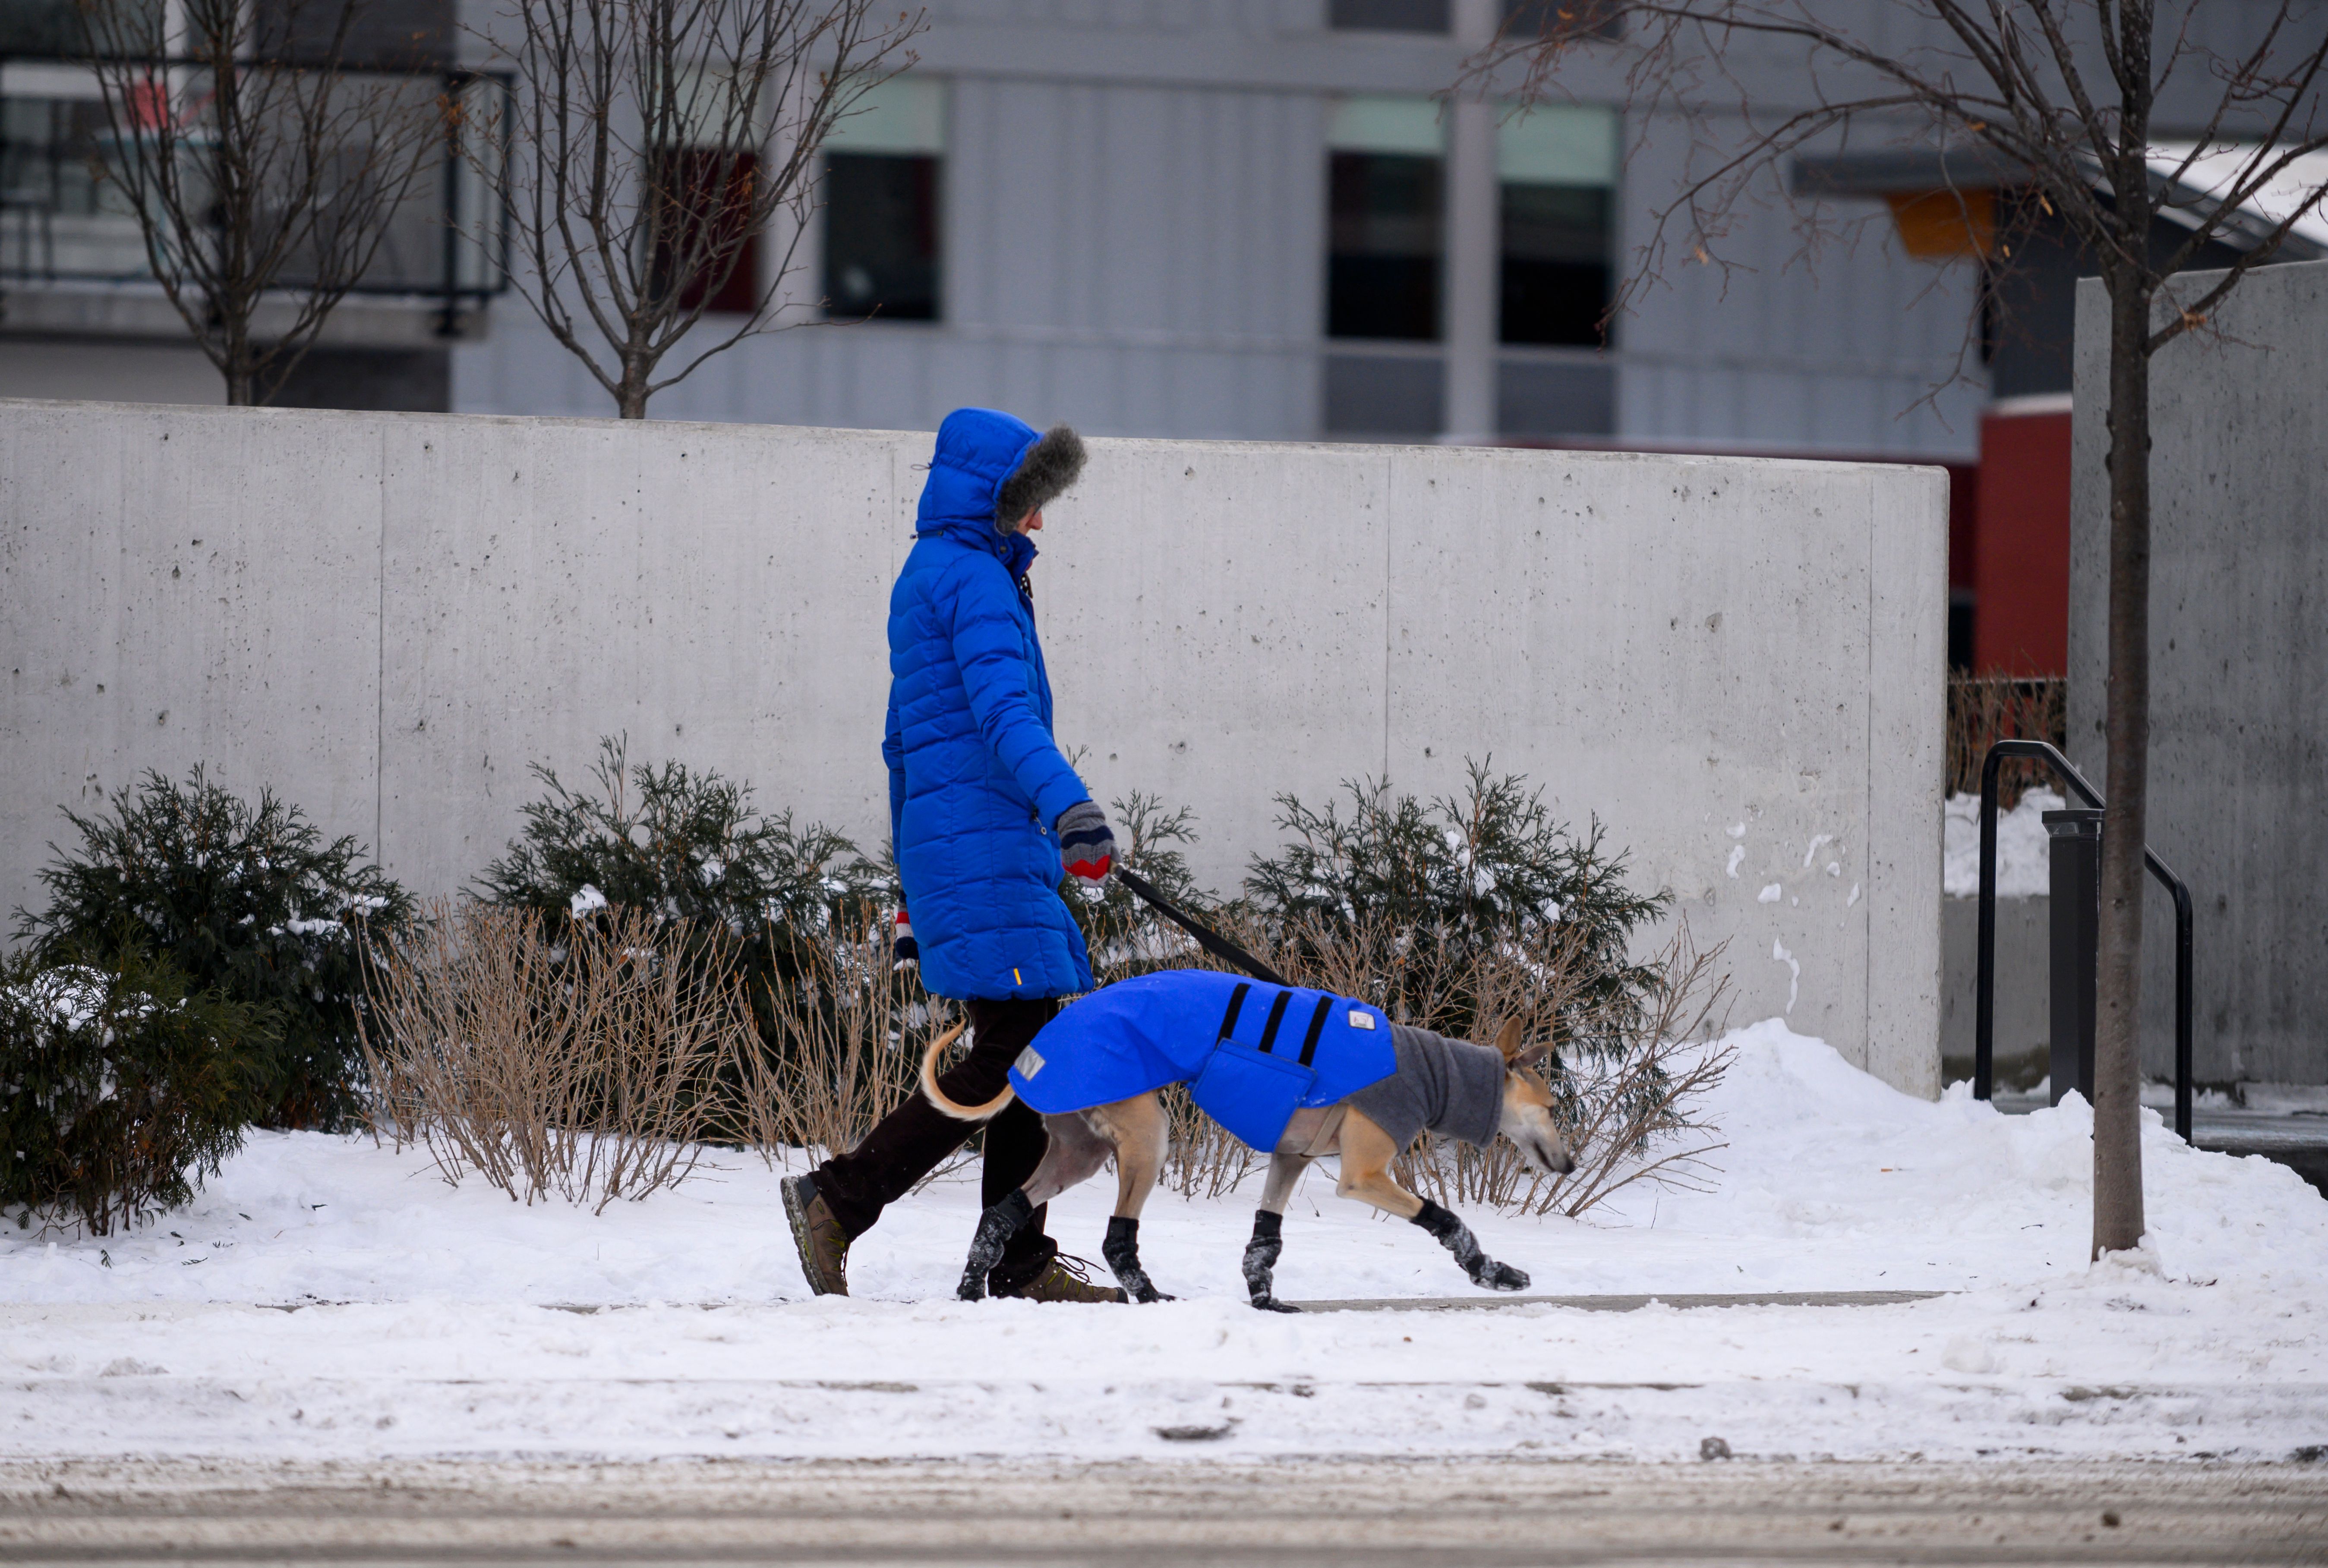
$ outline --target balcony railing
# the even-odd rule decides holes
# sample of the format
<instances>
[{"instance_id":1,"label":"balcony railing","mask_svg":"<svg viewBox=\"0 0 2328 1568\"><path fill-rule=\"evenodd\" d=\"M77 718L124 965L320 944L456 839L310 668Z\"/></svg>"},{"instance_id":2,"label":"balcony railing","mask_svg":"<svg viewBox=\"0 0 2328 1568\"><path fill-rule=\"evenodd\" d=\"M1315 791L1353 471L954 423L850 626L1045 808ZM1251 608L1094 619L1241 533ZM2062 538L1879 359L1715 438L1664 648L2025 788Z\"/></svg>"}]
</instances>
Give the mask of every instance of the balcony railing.
<instances>
[{"instance_id":1,"label":"balcony railing","mask_svg":"<svg viewBox=\"0 0 2328 1568\"><path fill-rule=\"evenodd\" d=\"M151 286L155 279L140 222L119 185L102 172L120 151L93 72L88 65L61 61L0 57L0 289L45 286ZM507 288L511 236L508 213L450 135L428 156L406 199L390 216L380 249L352 293L400 297L441 313L447 331L462 311L481 305ZM510 80L500 73L452 70L371 70L343 72L352 89L384 88L399 94L446 95L462 111L447 120L467 127L505 123ZM278 286L296 290L313 280L294 260L278 277Z\"/></svg>"}]
</instances>

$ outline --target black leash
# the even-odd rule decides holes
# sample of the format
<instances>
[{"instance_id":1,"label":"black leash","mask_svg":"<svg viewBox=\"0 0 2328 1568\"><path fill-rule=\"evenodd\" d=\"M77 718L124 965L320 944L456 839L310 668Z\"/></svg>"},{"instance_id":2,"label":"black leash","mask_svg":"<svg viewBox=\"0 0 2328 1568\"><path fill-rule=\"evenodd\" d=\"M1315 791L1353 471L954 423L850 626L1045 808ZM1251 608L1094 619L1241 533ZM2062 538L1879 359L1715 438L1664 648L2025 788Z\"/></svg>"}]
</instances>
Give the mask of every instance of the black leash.
<instances>
[{"instance_id":1,"label":"black leash","mask_svg":"<svg viewBox=\"0 0 2328 1568\"><path fill-rule=\"evenodd\" d=\"M1112 873L1159 914L1185 931L1206 951L1267 983L1291 989L1293 983L1232 941L1217 934L1175 906L1150 882L1120 865Z\"/></svg>"}]
</instances>

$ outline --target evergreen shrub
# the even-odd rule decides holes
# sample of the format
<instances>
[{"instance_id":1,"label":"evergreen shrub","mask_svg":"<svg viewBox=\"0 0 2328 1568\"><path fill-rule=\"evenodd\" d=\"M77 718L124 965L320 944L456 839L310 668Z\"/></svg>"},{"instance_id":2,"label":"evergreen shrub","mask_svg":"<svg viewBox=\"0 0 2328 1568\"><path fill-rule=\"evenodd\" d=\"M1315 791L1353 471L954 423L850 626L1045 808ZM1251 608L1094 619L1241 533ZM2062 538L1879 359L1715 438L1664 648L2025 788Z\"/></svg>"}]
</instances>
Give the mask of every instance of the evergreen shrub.
<instances>
[{"instance_id":1,"label":"evergreen shrub","mask_svg":"<svg viewBox=\"0 0 2328 1568\"><path fill-rule=\"evenodd\" d=\"M751 784L675 762L632 763L624 737L604 737L586 784L571 788L547 765L533 765L544 793L522 808L521 832L477 879L477 892L490 905L534 913L552 937L578 923L603 933L629 911L650 921L661 962L681 964L695 982L738 983L765 1058L722 1068L717 1094L731 1102L709 1122L713 1136L742 1137L753 1120L744 1099L753 1081L766 1082L795 1044L785 1017L803 1006L826 1021L842 999L826 976L836 962L864 967L873 961L866 935L879 932L878 985L919 991L912 974L890 975L886 938L898 897L894 871L866 858L848 837L816 823L797 827L791 811L765 816L755 808ZM579 958L592 946L562 942L551 951L563 963L569 945Z\"/></svg>"},{"instance_id":2,"label":"evergreen shrub","mask_svg":"<svg viewBox=\"0 0 2328 1568\"><path fill-rule=\"evenodd\" d=\"M521 833L477 880L485 901L552 916L584 917L610 906L644 910L658 921L720 927L737 939L823 931L839 906L895 897L894 877L863 857L850 839L816 823L795 829L791 811L766 817L754 809L751 785L675 762L630 764L625 737L604 737L587 786L571 789L544 764L531 767L545 793L521 809Z\"/></svg>"},{"instance_id":3,"label":"evergreen shrub","mask_svg":"<svg viewBox=\"0 0 2328 1568\"><path fill-rule=\"evenodd\" d=\"M1719 949L1700 951L1680 921L1641 956L1642 937L1672 908L1669 892L1640 893L1627 885L1627 855L1609 852L1597 819L1580 835L1554 819L1525 778L1470 762L1463 792L1428 803L1378 783L1345 784L1347 799L1314 811L1291 795L1279 797L1286 841L1275 855L1253 858L1237 917L1290 976L1375 1002L1394 1018L1450 1036L1485 1040L1507 1019L1554 1047L1546 1072L1577 1170L1561 1178L1533 1171L1507 1143L1477 1150L1425 1134L1395 1168L1411 1191L1510 1210L1578 1215L1638 1180L1691 1188L1704 1179L1703 1158L1721 1147L1701 1118L1705 1096L1728 1066L1728 1050L1703 1043L1719 1033L1729 991Z\"/></svg>"},{"instance_id":4,"label":"evergreen shrub","mask_svg":"<svg viewBox=\"0 0 2328 1568\"><path fill-rule=\"evenodd\" d=\"M13 1211L21 1226L76 1217L90 1235L103 1235L190 1200L196 1187L239 1146L250 1097L246 1071L267 1059L268 1010L197 988L175 966L133 945L89 962L45 966L31 953L20 953L0 964L0 1209Z\"/></svg>"},{"instance_id":5,"label":"evergreen shrub","mask_svg":"<svg viewBox=\"0 0 2328 1568\"><path fill-rule=\"evenodd\" d=\"M257 1010L269 1027L248 1032L237 1047L245 1056L236 1071L248 1120L269 1126L340 1129L360 1115L363 1072L356 1021L364 999L364 968L380 941L410 923L413 901L402 887L371 863L352 836L327 841L299 809L262 788L256 806L214 784L199 766L182 785L152 772L90 818L65 812L80 841L40 873L51 902L39 915L18 910L18 933L46 968L77 961L82 952L127 946L169 964L192 990Z\"/></svg>"},{"instance_id":6,"label":"evergreen shrub","mask_svg":"<svg viewBox=\"0 0 2328 1568\"><path fill-rule=\"evenodd\" d=\"M1581 836L1554 818L1522 775L1494 775L1490 763L1469 762L1463 792L1431 802L1392 791L1386 782L1345 783L1345 800L1314 810L1291 794L1280 795L1278 825L1289 839L1274 855L1254 857L1244 886L1248 914L1281 942L1297 947L1356 944L1366 950L1362 968L1378 976L1375 1002L1394 1016L1452 1035L1480 1038L1497 1019L1478 1018L1481 999L1467 979L1484 957L1556 937L1565 970L1559 1044L1594 1052L1610 1046L1611 1028L1629 1021L1663 978L1657 962L1632 956L1634 934L1670 911L1670 892L1638 893L1627 885L1628 855L1610 852L1597 818Z\"/></svg>"},{"instance_id":7,"label":"evergreen shrub","mask_svg":"<svg viewBox=\"0 0 2328 1568\"><path fill-rule=\"evenodd\" d=\"M823 938L844 915L897 901L896 878L886 866L868 860L849 838L818 823L796 827L790 810L770 817L755 809L752 785L676 762L630 763L624 737L604 737L586 786L570 788L546 765L531 767L545 793L521 809L521 832L477 879L478 893L489 904L536 912L556 931L568 920L600 920L613 908L642 910L659 926L683 927L690 952L716 945L756 992L780 974L800 973L805 944Z\"/></svg>"}]
</instances>

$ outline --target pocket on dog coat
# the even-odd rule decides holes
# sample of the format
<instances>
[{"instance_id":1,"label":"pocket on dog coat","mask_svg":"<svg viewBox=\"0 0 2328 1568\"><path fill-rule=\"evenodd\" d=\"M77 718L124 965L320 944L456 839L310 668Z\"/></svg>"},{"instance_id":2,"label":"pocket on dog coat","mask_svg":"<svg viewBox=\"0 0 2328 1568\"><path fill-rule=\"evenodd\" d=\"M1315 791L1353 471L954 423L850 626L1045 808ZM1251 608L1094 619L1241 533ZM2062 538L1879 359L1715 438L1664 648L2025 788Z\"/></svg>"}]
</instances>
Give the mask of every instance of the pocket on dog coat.
<instances>
[{"instance_id":1,"label":"pocket on dog coat","mask_svg":"<svg viewBox=\"0 0 2328 1568\"><path fill-rule=\"evenodd\" d=\"M1315 1071L1229 1039L1217 1044L1203 1069L1190 1085L1192 1098L1224 1128L1253 1147L1266 1151L1272 1149L1293 1114L1316 1084Z\"/></svg>"}]
</instances>

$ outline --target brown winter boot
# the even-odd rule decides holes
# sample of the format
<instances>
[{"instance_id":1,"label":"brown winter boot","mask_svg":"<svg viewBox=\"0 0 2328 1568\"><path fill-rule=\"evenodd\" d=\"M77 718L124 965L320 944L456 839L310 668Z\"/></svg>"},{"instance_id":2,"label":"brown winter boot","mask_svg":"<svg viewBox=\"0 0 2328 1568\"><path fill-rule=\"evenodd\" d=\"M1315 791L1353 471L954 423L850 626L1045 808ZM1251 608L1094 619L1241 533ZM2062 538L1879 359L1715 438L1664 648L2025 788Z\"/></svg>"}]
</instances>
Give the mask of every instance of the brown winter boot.
<instances>
[{"instance_id":1,"label":"brown winter boot","mask_svg":"<svg viewBox=\"0 0 2328 1568\"><path fill-rule=\"evenodd\" d=\"M1123 1290L1094 1284L1090 1277L1094 1267L1084 1260L1059 1253L1054 1257L1041 1272L1017 1288L994 1290L994 1295L1037 1300L1096 1303L1126 1303L1130 1300Z\"/></svg>"},{"instance_id":2,"label":"brown winter boot","mask_svg":"<svg viewBox=\"0 0 2328 1568\"><path fill-rule=\"evenodd\" d=\"M812 1183L804 1176L785 1178L781 1184L783 1199L806 1280L816 1295L847 1295L846 1258L850 1241L821 1196L815 1195Z\"/></svg>"}]
</instances>

